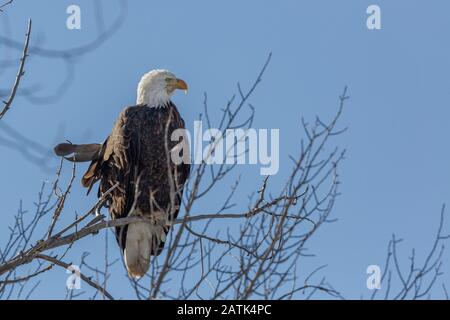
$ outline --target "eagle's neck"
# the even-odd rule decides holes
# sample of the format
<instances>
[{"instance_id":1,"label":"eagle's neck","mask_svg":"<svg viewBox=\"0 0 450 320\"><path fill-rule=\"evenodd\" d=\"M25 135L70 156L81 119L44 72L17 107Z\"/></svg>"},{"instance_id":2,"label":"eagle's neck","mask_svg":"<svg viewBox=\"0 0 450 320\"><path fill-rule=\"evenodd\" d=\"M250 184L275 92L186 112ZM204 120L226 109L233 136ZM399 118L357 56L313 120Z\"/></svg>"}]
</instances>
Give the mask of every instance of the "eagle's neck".
<instances>
[{"instance_id":1,"label":"eagle's neck","mask_svg":"<svg viewBox=\"0 0 450 320\"><path fill-rule=\"evenodd\" d=\"M165 88L153 87L144 87L139 84L137 92L137 105L145 105L152 108L159 108L164 107L170 104L170 96Z\"/></svg>"},{"instance_id":2,"label":"eagle's neck","mask_svg":"<svg viewBox=\"0 0 450 320\"><path fill-rule=\"evenodd\" d=\"M169 108L172 104L172 103L169 99L169 101L163 104L157 105L142 104L138 104L135 106L140 107L155 109L164 109Z\"/></svg>"}]
</instances>

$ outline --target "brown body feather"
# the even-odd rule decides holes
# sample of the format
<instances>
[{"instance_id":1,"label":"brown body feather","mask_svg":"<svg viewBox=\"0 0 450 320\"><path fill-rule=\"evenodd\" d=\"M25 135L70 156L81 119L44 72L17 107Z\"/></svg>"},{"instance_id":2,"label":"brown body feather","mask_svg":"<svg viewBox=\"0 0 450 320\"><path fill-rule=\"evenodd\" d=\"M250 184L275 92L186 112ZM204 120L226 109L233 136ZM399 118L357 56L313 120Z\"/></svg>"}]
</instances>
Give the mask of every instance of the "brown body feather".
<instances>
[{"instance_id":1,"label":"brown body feather","mask_svg":"<svg viewBox=\"0 0 450 320\"><path fill-rule=\"evenodd\" d=\"M144 106L136 106L128 107L122 111L114 126L111 134L103 144L82 179L82 184L90 190L95 182L100 181L98 193L99 197L118 183L118 187L114 188L108 196L106 203L112 219L127 217L132 211L136 214L152 219L155 223L159 223L158 219L163 219L169 222L166 226L165 233L169 230L170 223L178 215L184 185L189 175L190 165L185 163L173 164L167 151L179 143L170 139L173 130L185 128L184 122L174 104L170 102L167 106L158 108L151 108ZM123 251L125 250L127 231L127 226L116 228L117 240ZM151 255L159 255L164 247L165 239L154 239ZM160 218L162 212L165 216Z\"/></svg>"}]
</instances>

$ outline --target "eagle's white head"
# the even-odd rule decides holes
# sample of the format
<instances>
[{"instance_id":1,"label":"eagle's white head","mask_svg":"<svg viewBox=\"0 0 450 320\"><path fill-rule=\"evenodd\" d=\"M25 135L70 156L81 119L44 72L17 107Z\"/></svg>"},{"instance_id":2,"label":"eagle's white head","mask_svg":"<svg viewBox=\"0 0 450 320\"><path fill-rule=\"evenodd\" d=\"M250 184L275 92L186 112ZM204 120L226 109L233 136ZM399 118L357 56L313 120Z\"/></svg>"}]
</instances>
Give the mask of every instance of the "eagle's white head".
<instances>
[{"instance_id":1,"label":"eagle's white head","mask_svg":"<svg viewBox=\"0 0 450 320\"><path fill-rule=\"evenodd\" d=\"M146 105L150 107L164 107L170 100L171 95L174 93L175 89L179 89L187 91L187 84L183 80L179 79L172 73L166 70L152 70L144 75L139 82L137 90L137 105Z\"/></svg>"}]
</instances>

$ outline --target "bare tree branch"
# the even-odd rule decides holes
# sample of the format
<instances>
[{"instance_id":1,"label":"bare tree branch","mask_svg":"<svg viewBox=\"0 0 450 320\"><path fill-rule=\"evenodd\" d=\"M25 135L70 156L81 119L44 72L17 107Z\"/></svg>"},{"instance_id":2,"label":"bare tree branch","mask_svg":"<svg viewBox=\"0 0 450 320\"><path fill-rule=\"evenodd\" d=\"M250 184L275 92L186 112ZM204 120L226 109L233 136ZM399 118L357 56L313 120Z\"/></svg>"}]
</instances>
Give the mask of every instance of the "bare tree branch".
<instances>
[{"instance_id":1,"label":"bare tree branch","mask_svg":"<svg viewBox=\"0 0 450 320\"><path fill-rule=\"evenodd\" d=\"M431 247L422 263L418 263L414 249L412 250L407 267L403 267L399 258L398 247L402 240L396 238L395 233L388 245L386 260L381 279L381 290L374 290L370 299L376 299L378 294L382 294L384 290L384 299L404 300L407 299L414 300L428 297L437 280L443 276L443 255L445 247L444 242L450 238L450 234L443 234L445 211L445 206L442 206L438 228ZM445 295L447 294L444 283L442 285Z\"/></svg>"},{"instance_id":2,"label":"bare tree branch","mask_svg":"<svg viewBox=\"0 0 450 320\"><path fill-rule=\"evenodd\" d=\"M4 8L9 5L13 2L13 0L9 0L0 5L0 12L4 12Z\"/></svg>"},{"instance_id":3,"label":"bare tree branch","mask_svg":"<svg viewBox=\"0 0 450 320\"><path fill-rule=\"evenodd\" d=\"M12 87L10 95L8 99L4 101L4 106L0 113L0 121L4 117L6 113L10 108L18 90L21 79L25 73L24 71L25 61L28 55L29 39L30 39L32 22L29 18L28 24L25 41L22 53L22 57L21 57L18 71L16 75L15 81Z\"/></svg>"},{"instance_id":4,"label":"bare tree branch","mask_svg":"<svg viewBox=\"0 0 450 320\"><path fill-rule=\"evenodd\" d=\"M94 288L99 291L105 296L109 298L110 300L114 300L113 296L100 285L92 280L91 278L85 276L84 274L80 273L80 275L81 279ZM35 256L39 259L45 260L61 267L67 270L70 266L70 264L63 262L57 257L53 257L41 254Z\"/></svg>"}]
</instances>

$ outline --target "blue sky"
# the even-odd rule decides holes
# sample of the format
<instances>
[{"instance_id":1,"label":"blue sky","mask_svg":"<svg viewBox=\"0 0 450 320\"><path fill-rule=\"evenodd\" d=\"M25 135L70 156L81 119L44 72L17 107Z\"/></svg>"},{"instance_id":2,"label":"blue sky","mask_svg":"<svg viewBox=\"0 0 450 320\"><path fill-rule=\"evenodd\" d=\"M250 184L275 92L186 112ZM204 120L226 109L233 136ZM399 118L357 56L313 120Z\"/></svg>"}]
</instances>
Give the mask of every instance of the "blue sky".
<instances>
[{"instance_id":1,"label":"blue sky","mask_svg":"<svg viewBox=\"0 0 450 320\"><path fill-rule=\"evenodd\" d=\"M126 21L114 36L97 49L76 61L73 82L57 101L38 106L19 96L3 122L50 149L56 141L68 139L74 142L101 141L107 136L117 115L123 107L134 103L137 82L143 73L153 68L167 68L188 82L191 90L187 96L177 94L174 99L187 123L192 123L202 109L203 93L208 92L210 106L222 107L235 91L237 80L245 87L250 86L270 51L273 57L262 82L251 99L256 111L255 128L280 128L280 172L273 180L280 183L290 167L288 155L297 151L301 118L329 117L337 110L338 96L348 84L350 97L341 123L350 129L334 143L349 150L341 168L342 192L332 215L339 221L323 227L309 247L317 256L313 264L328 264L323 275L348 298L357 298L371 294L366 287L366 267L371 264L383 264L388 240L394 232L405 240L401 247L405 261L411 248L415 247L419 256L429 250L442 203L450 203L450 149L448 145L450 109L450 43L448 39L450 3L446 1L377 1L236 1L129 1ZM97 36L96 12L90 1L17 1L0 16L0 33L4 34L9 26L12 38L22 42L28 17L33 19L32 43L51 49L68 49L90 41ZM30 208L42 181L53 177L52 173L40 169L17 152L0 145L0 197L3 222L0 227L1 244L21 200ZM45 94L56 90L64 77L64 65L59 61L30 55L22 86L43 85ZM63 270L54 269L46 278L35 298L57 298L63 295L66 275ZM94 202L94 196L86 197L78 184L74 189L66 212L83 212ZM379 4L382 14L382 30L368 30L366 26L366 8L371 4ZM68 30L65 25L69 4L78 4L82 11L82 30ZM250 193L259 177L257 168L241 167L239 172L245 176L241 191ZM114 1L102 1L104 24L109 25L118 14L119 6ZM104 248L99 236L80 241L78 253L89 248ZM14 68L0 74L0 88L9 87L15 72ZM13 58L21 53L0 46L0 54ZM206 208L214 205L216 198L201 204ZM55 167L58 160L50 158L47 165ZM450 264L448 252L443 261ZM78 167L79 177L84 168Z\"/></svg>"}]
</instances>

